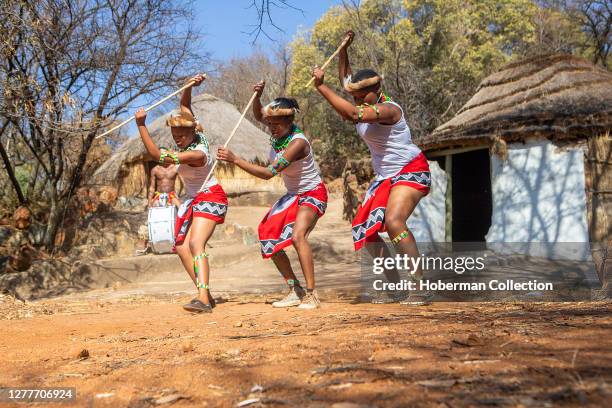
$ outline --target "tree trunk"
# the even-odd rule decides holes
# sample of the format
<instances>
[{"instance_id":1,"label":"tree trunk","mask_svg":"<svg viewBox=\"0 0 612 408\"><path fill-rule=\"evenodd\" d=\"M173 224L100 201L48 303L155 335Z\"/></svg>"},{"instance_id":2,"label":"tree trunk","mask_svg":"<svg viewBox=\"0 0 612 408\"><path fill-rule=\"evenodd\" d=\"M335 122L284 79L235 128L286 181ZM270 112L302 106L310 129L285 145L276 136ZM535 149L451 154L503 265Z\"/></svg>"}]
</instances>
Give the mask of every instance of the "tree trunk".
<instances>
[{"instance_id":1,"label":"tree trunk","mask_svg":"<svg viewBox=\"0 0 612 408\"><path fill-rule=\"evenodd\" d=\"M55 242L55 238L59 227L60 219L62 211L62 206L58 204L57 189L54 182L52 182L51 185L49 197L50 201L49 214L47 225L45 232L44 241L44 245L47 250L50 251L54 248Z\"/></svg>"},{"instance_id":2,"label":"tree trunk","mask_svg":"<svg viewBox=\"0 0 612 408\"><path fill-rule=\"evenodd\" d=\"M26 200L20 186L16 178L7 153L2 143L0 141L0 157L1 155L6 170L9 178L14 188L20 204L25 206ZM9 122L5 122L0 130L0 136L2 135L7 127Z\"/></svg>"},{"instance_id":3,"label":"tree trunk","mask_svg":"<svg viewBox=\"0 0 612 408\"><path fill-rule=\"evenodd\" d=\"M36 183L39 175L40 167L40 163L37 161L35 165L33 173L31 178L26 192L28 201L35 199L35 195Z\"/></svg>"}]
</instances>

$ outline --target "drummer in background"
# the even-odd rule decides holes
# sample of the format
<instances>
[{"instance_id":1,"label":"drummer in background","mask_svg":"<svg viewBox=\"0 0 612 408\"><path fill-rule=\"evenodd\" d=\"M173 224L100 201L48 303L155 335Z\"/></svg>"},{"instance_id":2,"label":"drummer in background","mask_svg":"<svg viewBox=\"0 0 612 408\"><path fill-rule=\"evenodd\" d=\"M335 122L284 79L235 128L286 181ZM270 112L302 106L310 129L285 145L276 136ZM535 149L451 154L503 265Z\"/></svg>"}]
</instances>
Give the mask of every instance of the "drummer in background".
<instances>
[{"instance_id":1,"label":"drummer in background","mask_svg":"<svg viewBox=\"0 0 612 408\"><path fill-rule=\"evenodd\" d=\"M178 207L181 203L177 196L176 192L174 191L176 179L178 175L177 166L172 163L168 163L164 162L153 167L151 171L148 195L148 203L149 207L160 206L166 206L171 204ZM161 147L163 151L168 149Z\"/></svg>"},{"instance_id":2,"label":"drummer in background","mask_svg":"<svg viewBox=\"0 0 612 408\"><path fill-rule=\"evenodd\" d=\"M154 166L151 171L148 195L148 207L165 207L171 205L179 207L181 203L174 189L176 180L178 175L177 166L172 163L165 163ZM135 256L144 255L151 252L152 248L149 239L148 223L139 227L138 234L141 249L135 249ZM164 146L159 149L166 149Z\"/></svg>"}]
</instances>

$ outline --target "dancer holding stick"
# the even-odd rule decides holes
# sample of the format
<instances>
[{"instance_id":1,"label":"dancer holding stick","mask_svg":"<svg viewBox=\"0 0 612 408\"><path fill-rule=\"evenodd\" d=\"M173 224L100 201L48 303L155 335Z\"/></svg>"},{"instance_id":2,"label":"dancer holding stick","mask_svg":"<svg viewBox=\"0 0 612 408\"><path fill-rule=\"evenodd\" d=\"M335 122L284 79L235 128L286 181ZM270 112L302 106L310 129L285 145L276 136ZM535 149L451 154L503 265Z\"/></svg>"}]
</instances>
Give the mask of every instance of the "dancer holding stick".
<instances>
[{"instance_id":1,"label":"dancer holding stick","mask_svg":"<svg viewBox=\"0 0 612 408\"><path fill-rule=\"evenodd\" d=\"M192 78L182 93L179 112L171 115L167 120L167 125L171 128L172 136L179 150L174 152L158 148L150 136L145 124L146 112L142 107L134 114L142 141L150 156L161 163L172 163L178 166L178 174L182 178L188 198L179 208L175 229L176 243L176 250L185 269L196 286L199 295L190 302L182 307L189 312L211 312L216 305L209 289L209 280L210 272L208 255L205 251L206 245L213 233L217 224L223 224L228 206L227 195L211 174L213 160L209 150L209 144L193 114L191 107L191 87L200 85L205 77L200 74Z\"/></svg>"},{"instance_id":2,"label":"dancer holding stick","mask_svg":"<svg viewBox=\"0 0 612 408\"><path fill-rule=\"evenodd\" d=\"M373 256L380 256L380 250L385 245L378 233L387 230L392 242L400 253L417 258L419 254L414 236L407 227L407 220L421 199L429 193L431 181L429 166L424 154L412 141L410 130L404 116L403 108L382 91L382 77L370 69L364 69L353 74L349 63L348 50L355 34L350 30L346 35L339 53L339 77L344 89L354 98L354 103L350 103L324 84L324 71L319 68L314 68L315 87L343 119L354 122L357 132L369 148L376 177L368 189L365 198L359 206L351 227L356 251L365 246ZM416 304L426 303L427 299L411 295L405 303ZM412 271L416 278L420 278L421 270Z\"/></svg>"},{"instance_id":3,"label":"dancer holding stick","mask_svg":"<svg viewBox=\"0 0 612 408\"><path fill-rule=\"evenodd\" d=\"M302 309L314 309L321 306L316 292L313 255L308 239L318 220L324 214L327 204L327 191L314 160L312 148L309 141L294 122L295 115L299 112L299 107L295 99L279 97L263 108L260 99L266 83L262 81L254 86L256 96L253 105L254 116L257 120L266 124L271 134L271 148L269 156L270 165L266 167L257 165L240 158L227 148L220 148L217 155L218 159L234 164L256 177L268 179L280 174L288 192L275 203L260 224L258 230L263 258L271 258L288 285L289 292L285 298L273 303L273 307L286 307L297 306ZM303 289L291 266L290 261L283 248L291 245L295 247L306 282L306 290Z\"/></svg>"}]
</instances>

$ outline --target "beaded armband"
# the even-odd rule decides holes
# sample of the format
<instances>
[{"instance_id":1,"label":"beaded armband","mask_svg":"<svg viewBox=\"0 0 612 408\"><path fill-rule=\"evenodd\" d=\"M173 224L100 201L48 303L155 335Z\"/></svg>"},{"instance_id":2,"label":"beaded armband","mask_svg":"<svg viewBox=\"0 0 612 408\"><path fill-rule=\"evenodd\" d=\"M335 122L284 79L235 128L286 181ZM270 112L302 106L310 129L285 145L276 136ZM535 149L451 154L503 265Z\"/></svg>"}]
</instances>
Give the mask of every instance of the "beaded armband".
<instances>
[{"instance_id":1,"label":"beaded armband","mask_svg":"<svg viewBox=\"0 0 612 408\"><path fill-rule=\"evenodd\" d=\"M163 165L165 157L168 157L169 155L166 149L162 149L161 148L160 153L159 163L162 163Z\"/></svg>"},{"instance_id":2,"label":"beaded armband","mask_svg":"<svg viewBox=\"0 0 612 408\"><path fill-rule=\"evenodd\" d=\"M364 107L360 105L359 107L358 105L358 110L357 121L360 122L362 120L364 112Z\"/></svg>"},{"instance_id":3,"label":"beaded armband","mask_svg":"<svg viewBox=\"0 0 612 408\"><path fill-rule=\"evenodd\" d=\"M178 156L179 155L175 152L169 152L165 149L161 149L160 151L161 153L160 154L159 163L163 164L166 157L170 157L176 165L180 164Z\"/></svg>"},{"instance_id":4,"label":"beaded armband","mask_svg":"<svg viewBox=\"0 0 612 408\"><path fill-rule=\"evenodd\" d=\"M180 164L178 156L179 155L175 152L169 152L168 155L174 162L174 164Z\"/></svg>"},{"instance_id":5,"label":"beaded armband","mask_svg":"<svg viewBox=\"0 0 612 408\"><path fill-rule=\"evenodd\" d=\"M268 168L274 176L278 175L280 172L289 166L291 162L287 161L282 155L277 158L277 160L276 164L272 164L268 166Z\"/></svg>"},{"instance_id":6,"label":"beaded armband","mask_svg":"<svg viewBox=\"0 0 612 408\"><path fill-rule=\"evenodd\" d=\"M270 173L271 172L273 176L275 176L279 174L277 170L273 167L275 166L270 165L268 166L267 167L269 171L270 169Z\"/></svg>"},{"instance_id":7,"label":"beaded armband","mask_svg":"<svg viewBox=\"0 0 612 408\"><path fill-rule=\"evenodd\" d=\"M278 159L277 165L280 169L280 167L285 168L289 166L290 162L287 160L282 156L281 155Z\"/></svg>"},{"instance_id":8,"label":"beaded armband","mask_svg":"<svg viewBox=\"0 0 612 408\"><path fill-rule=\"evenodd\" d=\"M375 104L373 105L366 103L363 104L358 106L358 114L357 121L359 122L363 119L364 111L365 108L369 108L373 109L376 114L376 118L379 119L380 115L380 111L377 105Z\"/></svg>"}]
</instances>

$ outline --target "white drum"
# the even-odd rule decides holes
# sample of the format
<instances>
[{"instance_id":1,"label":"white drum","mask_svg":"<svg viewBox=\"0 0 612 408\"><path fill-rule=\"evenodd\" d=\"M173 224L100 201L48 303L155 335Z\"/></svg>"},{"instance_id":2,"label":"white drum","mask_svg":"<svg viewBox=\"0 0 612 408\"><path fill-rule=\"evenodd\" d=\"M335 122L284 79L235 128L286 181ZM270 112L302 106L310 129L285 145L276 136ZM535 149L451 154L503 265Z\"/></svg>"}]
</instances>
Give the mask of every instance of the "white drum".
<instances>
[{"instance_id":1,"label":"white drum","mask_svg":"<svg viewBox=\"0 0 612 408\"><path fill-rule=\"evenodd\" d=\"M171 253L175 242L174 232L176 215L176 209L173 205L165 207L153 207L149 208L148 217L148 225L149 241L154 253Z\"/></svg>"}]
</instances>

